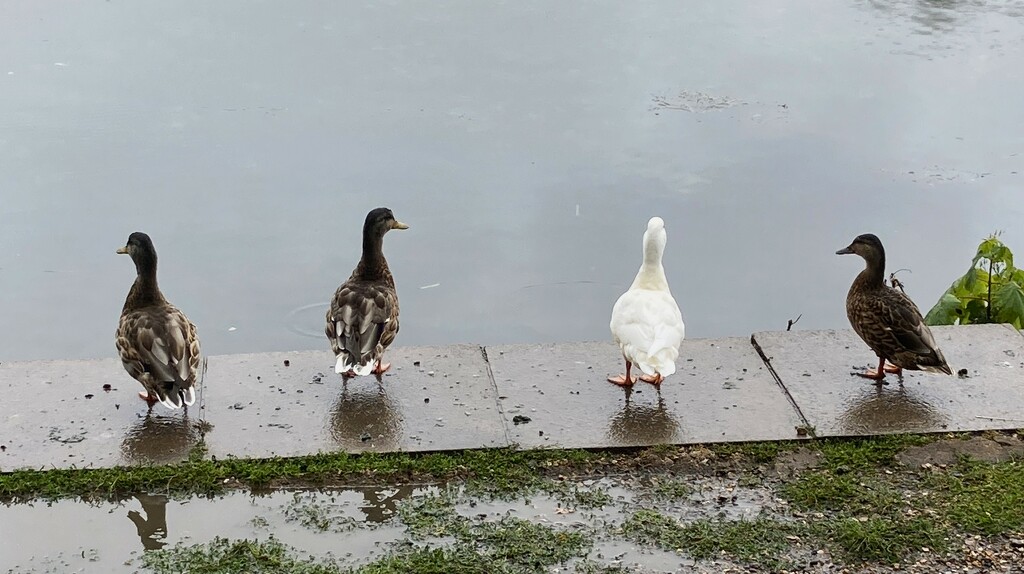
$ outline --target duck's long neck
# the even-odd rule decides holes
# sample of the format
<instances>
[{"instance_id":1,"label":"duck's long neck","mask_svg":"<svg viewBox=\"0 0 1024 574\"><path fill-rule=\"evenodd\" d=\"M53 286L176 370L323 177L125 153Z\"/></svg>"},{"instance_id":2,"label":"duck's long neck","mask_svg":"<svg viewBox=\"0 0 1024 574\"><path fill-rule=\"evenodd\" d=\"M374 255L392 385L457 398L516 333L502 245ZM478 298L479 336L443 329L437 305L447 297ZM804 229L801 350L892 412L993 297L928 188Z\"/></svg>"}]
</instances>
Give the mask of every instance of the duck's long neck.
<instances>
[{"instance_id":1,"label":"duck's long neck","mask_svg":"<svg viewBox=\"0 0 1024 574\"><path fill-rule=\"evenodd\" d=\"M645 235L643 262L631 288L668 290L668 285L662 262L664 246L658 238Z\"/></svg>"},{"instance_id":2,"label":"duck's long neck","mask_svg":"<svg viewBox=\"0 0 1024 574\"><path fill-rule=\"evenodd\" d=\"M383 242L383 234L374 233L370 230L364 230L362 253L361 259L357 267L356 272L364 279L377 279L387 275L387 267L382 248Z\"/></svg>"},{"instance_id":3,"label":"duck's long neck","mask_svg":"<svg viewBox=\"0 0 1024 574\"><path fill-rule=\"evenodd\" d=\"M157 281L157 266L155 258L136 261L137 277L125 301L124 309L130 309L141 308L165 302L165 299L160 290Z\"/></svg>"},{"instance_id":4,"label":"duck's long neck","mask_svg":"<svg viewBox=\"0 0 1024 574\"><path fill-rule=\"evenodd\" d=\"M866 265L865 269L859 274L855 280L855 284L870 288L884 288L885 254L883 253L874 252L865 257Z\"/></svg>"}]
</instances>

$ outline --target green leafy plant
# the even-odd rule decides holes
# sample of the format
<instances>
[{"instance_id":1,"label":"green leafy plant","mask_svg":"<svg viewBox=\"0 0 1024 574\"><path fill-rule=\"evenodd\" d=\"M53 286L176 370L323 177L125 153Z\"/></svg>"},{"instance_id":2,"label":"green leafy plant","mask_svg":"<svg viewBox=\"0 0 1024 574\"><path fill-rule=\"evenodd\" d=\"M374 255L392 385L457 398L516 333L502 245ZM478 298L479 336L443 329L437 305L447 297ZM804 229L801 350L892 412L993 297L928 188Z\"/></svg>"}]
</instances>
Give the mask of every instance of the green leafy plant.
<instances>
[{"instance_id":1,"label":"green leafy plant","mask_svg":"<svg viewBox=\"0 0 1024 574\"><path fill-rule=\"evenodd\" d=\"M928 313L924 320L930 325L942 325L988 323L1010 323L1020 330L1024 323L1024 270L1014 267L1012 251L999 239L997 232L984 240L979 246L970 268L964 276L956 280Z\"/></svg>"}]
</instances>

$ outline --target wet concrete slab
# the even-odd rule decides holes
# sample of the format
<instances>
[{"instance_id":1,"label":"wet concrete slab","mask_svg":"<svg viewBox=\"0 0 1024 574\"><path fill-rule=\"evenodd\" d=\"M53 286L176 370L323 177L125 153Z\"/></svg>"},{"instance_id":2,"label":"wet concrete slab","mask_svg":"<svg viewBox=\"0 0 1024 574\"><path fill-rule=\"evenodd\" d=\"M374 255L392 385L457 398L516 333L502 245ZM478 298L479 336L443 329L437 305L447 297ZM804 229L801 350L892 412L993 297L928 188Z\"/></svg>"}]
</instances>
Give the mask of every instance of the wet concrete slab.
<instances>
[{"instance_id":1,"label":"wet concrete slab","mask_svg":"<svg viewBox=\"0 0 1024 574\"><path fill-rule=\"evenodd\" d=\"M319 452L420 451L506 446L507 442L481 348L468 346L398 348L387 353L393 369L378 382L374 377L355 378L345 383L333 371L333 359L329 352L303 352L210 356L204 384L188 414L169 411L158 405L150 412L136 394L142 387L124 372L118 360L22 362L0 364L0 471L28 468L104 467L184 461L206 429L205 443L212 456L254 457L293 456Z\"/></svg>"},{"instance_id":2,"label":"wet concrete slab","mask_svg":"<svg viewBox=\"0 0 1024 574\"><path fill-rule=\"evenodd\" d=\"M411 347L388 350L386 358L393 366L379 381L374 377L356 377L345 383L334 372L334 357L328 352L295 352L221 356L210 358L208 420L215 426L206 440L212 455L246 457L292 456L321 452L428 451L506 446L507 442L498 411L496 397L480 346L463 345L442 347Z\"/></svg>"},{"instance_id":3,"label":"wet concrete slab","mask_svg":"<svg viewBox=\"0 0 1024 574\"><path fill-rule=\"evenodd\" d=\"M935 327L936 337L955 370L966 369L962 377L906 372L902 386L894 375L883 389L849 373L868 367L874 356L852 331L766 332L753 337L772 365L769 370L747 338L685 340L676 371L658 390L641 382L628 392L605 381L608 375L622 372L621 355L612 343L572 343L488 347L464 346L396 348L387 353L393 369L381 378L354 378L345 383L333 371L333 358L327 351L210 356L204 383L190 412L170 412L158 405L150 412L136 394L142 388L123 371L118 359L0 363L0 472L23 468L79 468L168 463L186 459L192 447L204 438L210 457L251 457L294 456L325 452L433 451L518 445L524 448L578 447L592 448L799 438L797 428L809 424L819 436L1019 428L1024 425L1024 338L1009 326Z\"/></svg>"},{"instance_id":4,"label":"wet concrete slab","mask_svg":"<svg viewBox=\"0 0 1024 574\"><path fill-rule=\"evenodd\" d=\"M146 416L146 405L135 395L142 387L126 374L117 358L91 361L44 361L0 364L0 392L3 396L0 406L0 470L7 471L24 467L35 468L104 467L137 463L167 463L185 459L191 447L199 438L199 429L180 412L176 415ZM110 385L110 391L104 391L104 385Z\"/></svg>"},{"instance_id":5,"label":"wet concrete slab","mask_svg":"<svg viewBox=\"0 0 1024 574\"><path fill-rule=\"evenodd\" d=\"M887 375L888 384L879 389L870 381L850 374L878 364L875 355L851 330L829 331L770 332L755 333L754 339L818 436L861 435L906 432L933 432L1020 428L1024 422L1024 337L1008 325L971 325L952 327L933 327L932 331L954 372L965 369L963 377L905 371L902 385L895 375Z\"/></svg>"},{"instance_id":6,"label":"wet concrete slab","mask_svg":"<svg viewBox=\"0 0 1024 574\"><path fill-rule=\"evenodd\" d=\"M801 420L746 338L684 340L676 373L661 385L660 393L652 386L638 382L631 393L606 381L608 375L621 373L624 368L619 350L613 343L564 343L544 345L519 345L486 347L511 441L523 447L616 447L797 438L796 427L801 425Z\"/></svg>"}]
</instances>

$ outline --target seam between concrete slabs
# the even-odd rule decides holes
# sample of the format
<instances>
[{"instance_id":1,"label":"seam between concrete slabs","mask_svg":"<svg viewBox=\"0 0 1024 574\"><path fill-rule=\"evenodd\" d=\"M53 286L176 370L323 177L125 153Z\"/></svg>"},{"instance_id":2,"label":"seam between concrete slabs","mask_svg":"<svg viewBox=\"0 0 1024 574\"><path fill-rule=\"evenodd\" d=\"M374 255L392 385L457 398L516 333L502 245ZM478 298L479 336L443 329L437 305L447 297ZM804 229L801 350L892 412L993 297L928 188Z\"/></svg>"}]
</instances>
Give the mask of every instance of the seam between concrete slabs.
<instances>
[{"instance_id":1,"label":"seam between concrete slabs","mask_svg":"<svg viewBox=\"0 0 1024 574\"><path fill-rule=\"evenodd\" d=\"M772 365L769 358L765 354L762 348L757 342L754 334L751 334L750 341L751 344L762 360L769 372L772 376L801 420L810 435L814 436L813 428L809 421L783 381Z\"/></svg>"},{"instance_id":2,"label":"seam between concrete slabs","mask_svg":"<svg viewBox=\"0 0 1024 574\"><path fill-rule=\"evenodd\" d=\"M505 441L505 447L512 446L511 435L508 426L507 418L504 412L500 392L497 386L493 371L488 355L487 350L485 346L479 346L486 368L487 377L491 387L494 391L494 398Z\"/></svg>"}]
</instances>

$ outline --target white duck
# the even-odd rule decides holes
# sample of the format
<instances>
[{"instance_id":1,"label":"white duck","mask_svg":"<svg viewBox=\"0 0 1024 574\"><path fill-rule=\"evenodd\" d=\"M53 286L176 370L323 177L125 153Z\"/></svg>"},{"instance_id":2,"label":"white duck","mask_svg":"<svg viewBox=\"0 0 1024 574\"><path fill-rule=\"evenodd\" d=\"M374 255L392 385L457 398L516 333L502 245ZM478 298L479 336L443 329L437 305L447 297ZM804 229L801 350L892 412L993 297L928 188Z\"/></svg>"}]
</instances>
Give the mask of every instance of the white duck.
<instances>
[{"instance_id":1,"label":"white duck","mask_svg":"<svg viewBox=\"0 0 1024 574\"><path fill-rule=\"evenodd\" d=\"M636 278L630 287L616 302L612 311L610 327L614 340L621 349L626 367L625 374L608 378L610 382L623 386L631 386L636 380L630 377L631 366L635 363L643 373L639 379L658 386L665 377L674 373L680 345L684 337L684 324L680 310L670 291L662 264L662 258L667 239L664 222L660 217L654 217L649 220L643 240L644 259Z\"/></svg>"}]
</instances>

